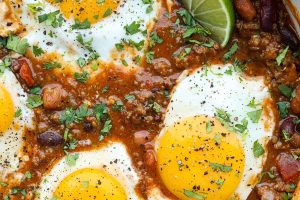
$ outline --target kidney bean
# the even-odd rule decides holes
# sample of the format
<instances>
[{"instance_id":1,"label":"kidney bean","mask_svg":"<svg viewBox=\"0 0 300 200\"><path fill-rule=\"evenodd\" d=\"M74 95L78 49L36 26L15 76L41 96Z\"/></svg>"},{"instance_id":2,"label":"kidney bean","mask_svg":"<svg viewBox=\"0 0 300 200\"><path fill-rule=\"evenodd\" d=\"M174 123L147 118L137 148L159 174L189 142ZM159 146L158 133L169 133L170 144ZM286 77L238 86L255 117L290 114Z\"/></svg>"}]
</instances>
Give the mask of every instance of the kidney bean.
<instances>
[{"instance_id":1,"label":"kidney bean","mask_svg":"<svg viewBox=\"0 0 300 200\"><path fill-rule=\"evenodd\" d=\"M300 176L300 170L299 172L300 166L300 162L299 160L295 160L292 155L285 153L281 153L277 156L276 161L276 167L278 171L282 177L285 182L290 182L296 179Z\"/></svg>"},{"instance_id":2,"label":"kidney bean","mask_svg":"<svg viewBox=\"0 0 300 200\"><path fill-rule=\"evenodd\" d=\"M280 124L280 131L282 132L284 130L288 132L289 134L293 134L295 131L295 127L294 120L298 119L297 118L296 116L290 116L280 121L279 126Z\"/></svg>"},{"instance_id":3,"label":"kidney bean","mask_svg":"<svg viewBox=\"0 0 300 200\"><path fill-rule=\"evenodd\" d=\"M62 144L64 141L63 137L61 135L56 132L52 131L47 131L43 133L38 136L37 139L38 143L43 146L56 146Z\"/></svg>"},{"instance_id":4,"label":"kidney bean","mask_svg":"<svg viewBox=\"0 0 300 200\"><path fill-rule=\"evenodd\" d=\"M247 21L251 21L255 18L256 14L256 12L255 8L252 3L251 0L234 0L234 3L238 13L242 16L242 18L246 20Z\"/></svg>"},{"instance_id":5,"label":"kidney bean","mask_svg":"<svg viewBox=\"0 0 300 200\"><path fill-rule=\"evenodd\" d=\"M274 0L260 0L260 21L261 29L266 32L271 32L273 27L273 25L276 21L277 16L276 13L276 5Z\"/></svg>"},{"instance_id":6,"label":"kidney bean","mask_svg":"<svg viewBox=\"0 0 300 200\"><path fill-rule=\"evenodd\" d=\"M298 37L296 35L293 29L289 27L291 26L289 25L284 25L286 26L279 27L279 31L281 36L282 41L287 45L294 51L296 51L299 47L300 44L299 43Z\"/></svg>"}]
</instances>

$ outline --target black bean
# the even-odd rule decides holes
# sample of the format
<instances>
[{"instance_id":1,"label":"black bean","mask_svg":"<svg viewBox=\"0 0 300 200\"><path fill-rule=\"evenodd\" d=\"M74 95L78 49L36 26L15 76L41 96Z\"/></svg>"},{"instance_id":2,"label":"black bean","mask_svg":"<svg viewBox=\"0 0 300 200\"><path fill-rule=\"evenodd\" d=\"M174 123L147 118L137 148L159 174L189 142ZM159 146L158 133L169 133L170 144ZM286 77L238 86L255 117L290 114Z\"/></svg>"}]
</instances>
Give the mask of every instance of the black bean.
<instances>
[{"instance_id":1,"label":"black bean","mask_svg":"<svg viewBox=\"0 0 300 200\"><path fill-rule=\"evenodd\" d=\"M260 21L261 29L266 32L271 32L273 27L273 25L276 21L277 16L276 11L276 5L274 0L260 0Z\"/></svg>"},{"instance_id":2,"label":"black bean","mask_svg":"<svg viewBox=\"0 0 300 200\"><path fill-rule=\"evenodd\" d=\"M281 37L282 41L287 45L294 51L298 50L300 43L299 45L299 41L295 33L289 26L285 25L285 26L279 28L279 30Z\"/></svg>"},{"instance_id":3,"label":"black bean","mask_svg":"<svg viewBox=\"0 0 300 200\"><path fill-rule=\"evenodd\" d=\"M56 132L52 131L47 131L43 133L38 136L37 139L38 143L43 146L56 146L62 144L64 141L63 137L61 135Z\"/></svg>"}]
</instances>

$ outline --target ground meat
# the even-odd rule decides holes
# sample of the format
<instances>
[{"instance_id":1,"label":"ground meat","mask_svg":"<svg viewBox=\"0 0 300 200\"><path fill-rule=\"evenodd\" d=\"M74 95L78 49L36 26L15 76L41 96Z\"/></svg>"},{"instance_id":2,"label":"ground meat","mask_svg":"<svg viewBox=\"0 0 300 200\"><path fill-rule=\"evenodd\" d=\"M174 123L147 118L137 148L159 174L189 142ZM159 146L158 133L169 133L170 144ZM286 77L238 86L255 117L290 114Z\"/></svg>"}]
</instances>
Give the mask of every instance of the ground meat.
<instances>
[{"instance_id":1,"label":"ground meat","mask_svg":"<svg viewBox=\"0 0 300 200\"><path fill-rule=\"evenodd\" d=\"M259 195L261 200L282 200L282 198L280 194L281 193L276 192L272 187L274 185L270 184L260 184L262 185L258 185L257 188L258 195Z\"/></svg>"},{"instance_id":2,"label":"ground meat","mask_svg":"<svg viewBox=\"0 0 300 200\"><path fill-rule=\"evenodd\" d=\"M63 108L64 108L66 99L67 97L67 93L60 84L48 84L50 85L46 85L43 89L42 96L44 108L50 110L59 110Z\"/></svg>"},{"instance_id":3,"label":"ground meat","mask_svg":"<svg viewBox=\"0 0 300 200\"><path fill-rule=\"evenodd\" d=\"M153 68L160 74L163 75L165 75L172 72L171 64L170 61L165 58L157 58L153 60L152 61Z\"/></svg>"}]
</instances>

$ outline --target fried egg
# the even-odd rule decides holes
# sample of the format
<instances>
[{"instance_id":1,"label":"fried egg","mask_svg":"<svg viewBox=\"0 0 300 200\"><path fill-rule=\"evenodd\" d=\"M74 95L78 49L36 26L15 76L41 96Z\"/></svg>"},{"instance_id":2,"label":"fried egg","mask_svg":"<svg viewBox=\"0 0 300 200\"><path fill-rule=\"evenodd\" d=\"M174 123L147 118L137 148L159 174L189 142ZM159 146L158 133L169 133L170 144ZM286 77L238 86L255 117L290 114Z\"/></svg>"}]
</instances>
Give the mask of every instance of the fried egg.
<instances>
[{"instance_id":1,"label":"fried egg","mask_svg":"<svg viewBox=\"0 0 300 200\"><path fill-rule=\"evenodd\" d=\"M10 70L6 69L2 75L0 72L0 175L14 171L18 169L19 165L19 160L22 155L21 151L22 147L22 136L26 127L31 128L33 127L33 123L32 118L34 114L33 111L26 106L27 95L14 75Z\"/></svg>"},{"instance_id":2,"label":"fried egg","mask_svg":"<svg viewBox=\"0 0 300 200\"><path fill-rule=\"evenodd\" d=\"M241 73L229 64L224 66L218 65L202 67L191 73L187 72L183 74L173 92L167 110L164 122L164 127L156 141L157 166L161 179L170 192L180 199L204 199L208 200L221 199L228 199L232 197L236 199L246 199L258 180L263 168L267 153L266 145L275 128L275 118L272 109L274 105L263 77L249 77ZM150 193L151 199L160 199L157 193Z\"/></svg>"},{"instance_id":3,"label":"fried egg","mask_svg":"<svg viewBox=\"0 0 300 200\"><path fill-rule=\"evenodd\" d=\"M129 65L134 65L136 56L142 56L144 44L146 45L147 33L151 28L160 6L160 2L156 1L145 3L141 0L84 0L80 1L68 0L24 0L20 9L16 7L14 9L20 12L18 16L23 25L27 28L24 36L28 41L31 46L38 46L48 55L59 54L55 57L56 61L61 55L65 61L73 66L78 66L78 58L83 62L90 62L87 60L100 56L98 59L103 62L112 62L121 64L125 62ZM126 48L128 45L125 45L124 50L120 50L115 46L129 44L133 48ZM139 44L139 48L134 47ZM55 13L50 16L49 13Z\"/></svg>"},{"instance_id":4,"label":"fried egg","mask_svg":"<svg viewBox=\"0 0 300 200\"><path fill-rule=\"evenodd\" d=\"M124 200L129 199L133 200L136 199L140 199L138 194L134 191L139 181L139 177L132 164L130 157L127 152L125 146L121 143L113 142L102 148L90 151L80 152L69 154L69 156L75 156L76 163L72 166L67 162L68 156L58 161L48 173L44 175L39 187L37 191L37 195L36 199L51 199L56 198L60 200L78 199L107 199L111 200L115 199L119 200L124 199Z\"/></svg>"}]
</instances>

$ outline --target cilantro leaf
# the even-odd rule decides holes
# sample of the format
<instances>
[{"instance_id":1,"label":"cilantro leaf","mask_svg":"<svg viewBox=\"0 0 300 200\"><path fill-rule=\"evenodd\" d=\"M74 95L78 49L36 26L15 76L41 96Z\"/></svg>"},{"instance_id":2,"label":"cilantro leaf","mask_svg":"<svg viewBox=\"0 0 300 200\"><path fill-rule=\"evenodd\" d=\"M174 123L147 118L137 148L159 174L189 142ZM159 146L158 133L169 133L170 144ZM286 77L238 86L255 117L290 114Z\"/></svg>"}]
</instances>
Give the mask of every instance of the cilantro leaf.
<instances>
[{"instance_id":1,"label":"cilantro leaf","mask_svg":"<svg viewBox=\"0 0 300 200\"><path fill-rule=\"evenodd\" d=\"M224 54L224 57L223 57L225 61L226 61L230 60L232 56L236 53L239 47L238 46L237 42L235 42L231 47L228 52Z\"/></svg>"},{"instance_id":2,"label":"cilantro leaf","mask_svg":"<svg viewBox=\"0 0 300 200\"><path fill-rule=\"evenodd\" d=\"M248 111L247 115L253 123L258 123L258 122L260 118L262 113L262 109L260 109L255 111L249 112Z\"/></svg>"},{"instance_id":3,"label":"cilantro leaf","mask_svg":"<svg viewBox=\"0 0 300 200\"><path fill-rule=\"evenodd\" d=\"M230 166L225 165L216 163L209 163L209 166L215 171L229 172L232 171L232 167Z\"/></svg>"},{"instance_id":4,"label":"cilantro leaf","mask_svg":"<svg viewBox=\"0 0 300 200\"><path fill-rule=\"evenodd\" d=\"M257 139L253 144L253 153L256 158L257 158L264 154L265 153L264 149L260 143L259 143Z\"/></svg>"},{"instance_id":5,"label":"cilantro leaf","mask_svg":"<svg viewBox=\"0 0 300 200\"><path fill-rule=\"evenodd\" d=\"M21 39L18 37L13 35L9 35L6 46L6 48L11 50L15 51L15 52L20 54L23 55L25 54L27 49L29 46L28 41L27 43L27 39Z\"/></svg>"},{"instance_id":6,"label":"cilantro leaf","mask_svg":"<svg viewBox=\"0 0 300 200\"><path fill-rule=\"evenodd\" d=\"M33 53L36 57L39 56L40 56L46 52L42 51L44 50L42 49L37 46L33 45Z\"/></svg>"},{"instance_id":7,"label":"cilantro leaf","mask_svg":"<svg viewBox=\"0 0 300 200\"><path fill-rule=\"evenodd\" d=\"M51 62L47 62L43 64L43 68L46 70L51 70L57 68L61 68L61 64L55 61Z\"/></svg>"},{"instance_id":8,"label":"cilantro leaf","mask_svg":"<svg viewBox=\"0 0 300 200\"><path fill-rule=\"evenodd\" d=\"M76 162L79 158L79 154L78 153L72 154L67 153L65 160L66 160L67 165L71 166L75 166L76 164Z\"/></svg>"},{"instance_id":9,"label":"cilantro leaf","mask_svg":"<svg viewBox=\"0 0 300 200\"><path fill-rule=\"evenodd\" d=\"M290 103L288 102L282 101L284 102L278 102L277 105L279 110L280 118L282 119L288 116L288 108L290 107Z\"/></svg>"},{"instance_id":10,"label":"cilantro leaf","mask_svg":"<svg viewBox=\"0 0 300 200\"><path fill-rule=\"evenodd\" d=\"M199 200L205 200L205 196L201 194L196 193L192 191L184 189L184 195L190 198L193 198Z\"/></svg>"},{"instance_id":11,"label":"cilantro leaf","mask_svg":"<svg viewBox=\"0 0 300 200\"><path fill-rule=\"evenodd\" d=\"M284 60L289 48L289 47L288 45L285 49L280 52L276 58L277 65L280 66Z\"/></svg>"},{"instance_id":12,"label":"cilantro leaf","mask_svg":"<svg viewBox=\"0 0 300 200\"><path fill-rule=\"evenodd\" d=\"M81 22L77 19L75 19L75 23L72 25L72 29L89 29L91 26L91 24L89 20L87 19L86 19L82 22Z\"/></svg>"},{"instance_id":13,"label":"cilantro leaf","mask_svg":"<svg viewBox=\"0 0 300 200\"><path fill-rule=\"evenodd\" d=\"M28 97L26 102L26 106L31 109L36 108L44 104L43 103L43 102L40 96L38 95L31 95L29 96Z\"/></svg>"},{"instance_id":14,"label":"cilantro leaf","mask_svg":"<svg viewBox=\"0 0 300 200\"><path fill-rule=\"evenodd\" d=\"M139 22L133 21L135 22L130 23L132 24L126 25L124 27L126 31L126 34L129 35L133 35L139 32L141 30L139 29L141 25L140 24Z\"/></svg>"},{"instance_id":15,"label":"cilantro leaf","mask_svg":"<svg viewBox=\"0 0 300 200\"><path fill-rule=\"evenodd\" d=\"M293 90L292 88L287 85L283 84L280 84L278 87L279 91L285 96L289 98L292 96Z\"/></svg>"},{"instance_id":16,"label":"cilantro leaf","mask_svg":"<svg viewBox=\"0 0 300 200\"><path fill-rule=\"evenodd\" d=\"M88 72L86 71L81 72L83 73L76 72L74 73L74 77L78 82L83 83L87 82L87 81L90 77Z\"/></svg>"}]
</instances>

